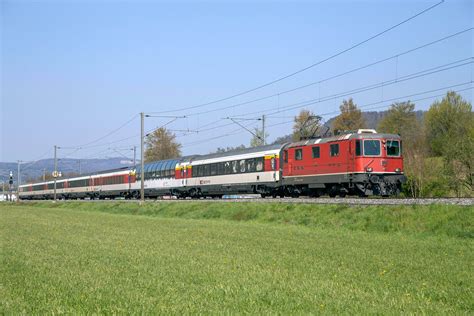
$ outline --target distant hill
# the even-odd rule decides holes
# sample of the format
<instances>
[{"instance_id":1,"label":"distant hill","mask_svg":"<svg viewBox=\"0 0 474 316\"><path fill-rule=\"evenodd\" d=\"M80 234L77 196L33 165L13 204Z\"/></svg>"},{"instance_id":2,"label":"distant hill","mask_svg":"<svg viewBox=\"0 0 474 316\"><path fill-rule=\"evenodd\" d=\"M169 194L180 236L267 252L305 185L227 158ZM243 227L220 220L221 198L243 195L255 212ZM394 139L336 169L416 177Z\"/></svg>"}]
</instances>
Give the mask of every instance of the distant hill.
<instances>
[{"instance_id":1,"label":"distant hill","mask_svg":"<svg viewBox=\"0 0 474 316\"><path fill-rule=\"evenodd\" d=\"M64 174L71 173L79 173L79 165L80 163L81 174L85 174L94 172L131 166L132 162L123 158L117 157L119 158L95 159L60 159L58 162L58 170ZM43 159L31 164L26 163L21 165L21 182L24 183L29 179L34 179L42 176L45 169L47 174L51 174L54 168L54 159ZM17 179L17 163L7 162L0 162L0 181L8 181L10 171L13 171L15 184Z\"/></svg>"}]
</instances>

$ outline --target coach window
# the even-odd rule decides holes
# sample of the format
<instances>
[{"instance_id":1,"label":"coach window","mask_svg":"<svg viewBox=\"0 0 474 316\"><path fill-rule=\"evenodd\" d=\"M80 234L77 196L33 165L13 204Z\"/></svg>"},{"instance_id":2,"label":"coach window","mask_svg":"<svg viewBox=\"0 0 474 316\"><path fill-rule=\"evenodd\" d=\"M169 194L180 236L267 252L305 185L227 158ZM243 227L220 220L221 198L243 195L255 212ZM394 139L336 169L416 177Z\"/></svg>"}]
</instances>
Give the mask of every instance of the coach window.
<instances>
[{"instance_id":1,"label":"coach window","mask_svg":"<svg viewBox=\"0 0 474 316\"><path fill-rule=\"evenodd\" d=\"M364 140L364 156L380 156L380 141L378 140Z\"/></svg>"},{"instance_id":2,"label":"coach window","mask_svg":"<svg viewBox=\"0 0 474 316\"><path fill-rule=\"evenodd\" d=\"M224 173L224 162L219 162L217 165L217 174L219 175L223 175Z\"/></svg>"},{"instance_id":3,"label":"coach window","mask_svg":"<svg viewBox=\"0 0 474 316\"><path fill-rule=\"evenodd\" d=\"M247 172L254 172L256 171L255 164L255 159L251 158L252 159L247 159L246 161L247 167L246 165Z\"/></svg>"},{"instance_id":4,"label":"coach window","mask_svg":"<svg viewBox=\"0 0 474 316\"><path fill-rule=\"evenodd\" d=\"M295 160L301 160L303 159L303 155L302 150L301 148L297 149L295 151Z\"/></svg>"},{"instance_id":5,"label":"coach window","mask_svg":"<svg viewBox=\"0 0 474 316\"><path fill-rule=\"evenodd\" d=\"M314 146L316 147L312 147L312 156L313 160L315 158L320 158L320 147L318 146Z\"/></svg>"},{"instance_id":6,"label":"coach window","mask_svg":"<svg viewBox=\"0 0 474 316\"><path fill-rule=\"evenodd\" d=\"M200 176L200 166L192 166L192 177L196 177Z\"/></svg>"},{"instance_id":7,"label":"coach window","mask_svg":"<svg viewBox=\"0 0 474 316\"><path fill-rule=\"evenodd\" d=\"M211 176L215 176L217 173L217 164L213 163L215 164L211 164L210 167L210 174Z\"/></svg>"},{"instance_id":8,"label":"coach window","mask_svg":"<svg viewBox=\"0 0 474 316\"><path fill-rule=\"evenodd\" d=\"M163 178L167 177L167 175L168 169L167 171L168 162L161 162L160 165L161 163L160 172L160 177Z\"/></svg>"},{"instance_id":9,"label":"coach window","mask_svg":"<svg viewBox=\"0 0 474 316\"><path fill-rule=\"evenodd\" d=\"M232 172L231 162L230 161L226 161L224 164L224 174L231 174Z\"/></svg>"},{"instance_id":10,"label":"coach window","mask_svg":"<svg viewBox=\"0 0 474 316\"><path fill-rule=\"evenodd\" d=\"M152 170L152 174L150 175L154 178L157 178L158 176L158 171L157 173L158 165L156 164L154 164Z\"/></svg>"},{"instance_id":11,"label":"coach window","mask_svg":"<svg viewBox=\"0 0 474 316\"><path fill-rule=\"evenodd\" d=\"M239 169L240 173L245 173L246 171L246 169L245 160L240 160L239 164L240 168Z\"/></svg>"},{"instance_id":12,"label":"coach window","mask_svg":"<svg viewBox=\"0 0 474 316\"><path fill-rule=\"evenodd\" d=\"M232 161L232 173L234 174L238 173L238 161Z\"/></svg>"},{"instance_id":13,"label":"coach window","mask_svg":"<svg viewBox=\"0 0 474 316\"><path fill-rule=\"evenodd\" d=\"M263 160L265 159L262 158L257 158L256 167L256 171L258 172L263 171L264 164Z\"/></svg>"},{"instance_id":14,"label":"coach window","mask_svg":"<svg viewBox=\"0 0 474 316\"><path fill-rule=\"evenodd\" d=\"M331 144L330 147L330 156L333 157L339 156L339 144Z\"/></svg>"},{"instance_id":15,"label":"coach window","mask_svg":"<svg viewBox=\"0 0 474 316\"><path fill-rule=\"evenodd\" d=\"M206 176L210 176L210 164L207 164L203 166L204 170L203 172L203 176L208 177Z\"/></svg>"}]
</instances>

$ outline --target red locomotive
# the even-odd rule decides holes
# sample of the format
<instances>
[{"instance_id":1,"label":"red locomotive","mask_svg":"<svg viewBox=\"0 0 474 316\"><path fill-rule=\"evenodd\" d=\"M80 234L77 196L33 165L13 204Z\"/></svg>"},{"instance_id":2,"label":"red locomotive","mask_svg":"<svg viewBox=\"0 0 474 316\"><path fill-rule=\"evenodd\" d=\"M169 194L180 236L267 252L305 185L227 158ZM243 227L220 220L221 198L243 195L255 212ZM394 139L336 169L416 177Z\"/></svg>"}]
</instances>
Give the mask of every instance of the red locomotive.
<instances>
[{"instance_id":1,"label":"red locomotive","mask_svg":"<svg viewBox=\"0 0 474 316\"><path fill-rule=\"evenodd\" d=\"M401 140L398 135L388 134L379 134L374 130L363 130L334 137L308 140L290 144L283 151L283 160L282 175L284 189L288 195L297 196L301 194L313 196L318 196L326 193L332 197L336 196L357 195L361 196L374 195L388 196L398 194L401 189L401 184L407 180L403 173L403 160L401 152Z\"/></svg>"}]
</instances>

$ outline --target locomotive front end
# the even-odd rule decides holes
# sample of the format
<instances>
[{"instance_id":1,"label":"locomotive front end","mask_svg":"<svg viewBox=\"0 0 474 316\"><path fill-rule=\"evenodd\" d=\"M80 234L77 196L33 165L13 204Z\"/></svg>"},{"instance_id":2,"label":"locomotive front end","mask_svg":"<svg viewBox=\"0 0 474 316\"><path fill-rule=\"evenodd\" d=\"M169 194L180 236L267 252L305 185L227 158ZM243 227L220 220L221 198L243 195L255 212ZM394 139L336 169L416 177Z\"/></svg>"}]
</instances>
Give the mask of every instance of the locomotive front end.
<instances>
[{"instance_id":1,"label":"locomotive front end","mask_svg":"<svg viewBox=\"0 0 474 316\"><path fill-rule=\"evenodd\" d=\"M356 168L358 172L358 178L355 182L362 195L373 195L388 196L400 194L402 183L406 182L406 177L403 172L402 141L398 135L388 134L363 134L360 138L355 140L355 144Z\"/></svg>"}]
</instances>

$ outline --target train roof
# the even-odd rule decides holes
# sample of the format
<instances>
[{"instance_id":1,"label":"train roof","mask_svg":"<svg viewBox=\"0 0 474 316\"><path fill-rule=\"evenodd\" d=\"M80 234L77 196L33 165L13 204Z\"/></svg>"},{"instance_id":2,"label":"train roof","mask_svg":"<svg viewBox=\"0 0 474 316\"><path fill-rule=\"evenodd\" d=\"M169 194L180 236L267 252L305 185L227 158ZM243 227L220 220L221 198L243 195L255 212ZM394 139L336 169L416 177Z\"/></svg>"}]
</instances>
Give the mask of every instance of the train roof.
<instances>
[{"instance_id":1,"label":"train roof","mask_svg":"<svg viewBox=\"0 0 474 316\"><path fill-rule=\"evenodd\" d=\"M79 179L86 178L92 176L110 173L129 170L134 167L132 166L130 167L124 167L112 169L104 170L88 173L84 173L79 175L71 176L66 176L55 179L57 183L67 181L69 181L73 179ZM46 184L54 182L54 179L50 179L52 180L34 182L30 182L20 185L20 187L26 187L32 185L37 185Z\"/></svg>"},{"instance_id":2,"label":"train roof","mask_svg":"<svg viewBox=\"0 0 474 316\"><path fill-rule=\"evenodd\" d=\"M391 139L400 139L400 136L396 134L378 133L374 130L358 130L342 134L324 138L319 138L304 140L297 142L292 143L287 147L297 147L307 145L319 144L351 139L378 139L382 138Z\"/></svg>"},{"instance_id":3,"label":"train roof","mask_svg":"<svg viewBox=\"0 0 474 316\"><path fill-rule=\"evenodd\" d=\"M144 168L145 172L157 171L168 170L173 169L174 171L176 164L178 164L181 160L181 158L177 158L175 159L170 159L157 161L149 162L144 164ZM136 172L139 173L141 172L141 167L139 164L136 168Z\"/></svg>"},{"instance_id":4,"label":"train roof","mask_svg":"<svg viewBox=\"0 0 474 316\"><path fill-rule=\"evenodd\" d=\"M192 160L204 160L224 157L241 155L259 152L265 151L269 151L273 150L280 149L285 145L283 144L273 144L271 145L267 145L247 148L234 150L229 151L221 153L215 153L203 155L198 155L193 157Z\"/></svg>"}]
</instances>

